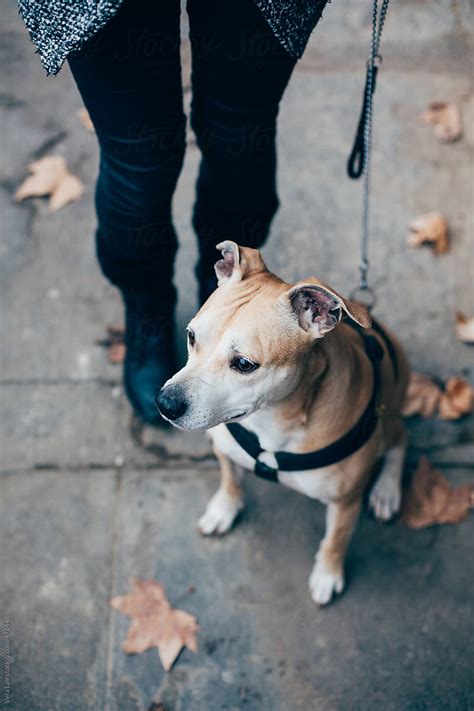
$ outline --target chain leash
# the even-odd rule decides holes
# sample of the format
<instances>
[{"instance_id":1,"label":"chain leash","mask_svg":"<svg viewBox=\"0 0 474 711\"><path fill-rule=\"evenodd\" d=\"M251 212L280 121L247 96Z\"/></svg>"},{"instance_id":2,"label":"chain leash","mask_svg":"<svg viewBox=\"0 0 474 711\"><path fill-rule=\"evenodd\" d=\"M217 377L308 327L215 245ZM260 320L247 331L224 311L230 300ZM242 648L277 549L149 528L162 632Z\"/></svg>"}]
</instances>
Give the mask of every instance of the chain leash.
<instances>
[{"instance_id":1,"label":"chain leash","mask_svg":"<svg viewBox=\"0 0 474 711\"><path fill-rule=\"evenodd\" d=\"M363 104L355 141L347 166L349 176L356 180L363 174L362 217L359 274L359 285L351 294L351 298L359 298L370 309L375 305L375 295L368 282L369 262L370 206L371 186L371 167L373 132L373 97L375 90L378 69L383 61L379 52L381 39L390 0L383 0L379 11L378 0L372 0L372 31L369 57L367 63L367 70Z\"/></svg>"}]
</instances>

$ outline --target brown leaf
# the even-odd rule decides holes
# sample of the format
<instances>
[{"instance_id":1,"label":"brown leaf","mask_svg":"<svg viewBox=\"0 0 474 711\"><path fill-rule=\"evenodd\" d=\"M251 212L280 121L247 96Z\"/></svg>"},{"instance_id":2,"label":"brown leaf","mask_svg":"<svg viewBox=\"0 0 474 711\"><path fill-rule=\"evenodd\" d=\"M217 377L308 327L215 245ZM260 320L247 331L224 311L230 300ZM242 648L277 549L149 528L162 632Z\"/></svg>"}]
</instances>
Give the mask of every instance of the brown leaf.
<instances>
[{"instance_id":1,"label":"brown leaf","mask_svg":"<svg viewBox=\"0 0 474 711\"><path fill-rule=\"evenodd\" d=\"M93 133L95 129L94 125L86 108L84 106L76 112L80 122L86 130Z\"/></svg>"},{"instance_id":2,"label":"brown leaf","mask_svg":"<svg viewBox=\"0 0 474 711\"><path fill-rule=\"evenodd\" d=\"M120 364L125 360L126 348L124 340L125 332L123 327L107 326L107 334L106 338L97 340L96 344L101 346L107 349L107 357L109 362L113 364Z\"/></svg>"},{"instance_id":3,"label":"brown leaf","mask_svg":"<svg viewBox=\"0 0 474 711\"><path fill-rule=\"evenodd\" d=\"M443 388L426 375L414 372L411 375L402 411L403 416L407 417L419 414L424 418L432 417L437 414L441 419L450 420L458 419L472 411L474 402L474 393L469 383L463 377L453 376L449 378Z\"/></svg>"},{"instance_id":4,"label":"brown leaf","mask_svg":"<svg viewBox=\"0 0 474 711\"><path fill-rule=\"evenodd\" d=\"M449 496L444 507L439 514L438 519L438 523L442 524L447 523L457 523L465 519L468 515L470 509L474 508L474 483L472 483L450 489Z\"/></svg>"},{"instance_id":5,"label":"brown leaf","mask_svg":"<svg viewBox=\"0 0 474 711\"><path fill-rule=\"evenodd\" d=\"M403 406L402 414L406 417L419 414L424 417L432 417L437 410L442 392L440 386L429 377L420 373L413 372L410 377L410 381L408 387L404 405Z\"/></svg>"},{"instance_id":6,"label":"brown leaf","mask_svg":"<svg viewBox=\"0 0 474 711\"><path fill-rule=\"evenodd\" d=\"M430 462L426 457L422 457L408 489L404 494L402 505L401 518L402 522L410 528L419 529L435 524L448 523L458 523L467 517L470 508L474 508L474 484L452 488L446 478L439 472L431 467Z\"/></svg>"},{"instance_id":7,"label":"brown leaf","mask_svg":"<svg viewBox=\"0 0 474 711\"><path fill-rule=\"evenodd\" d=\"M416 248L425 245L431 246L434 250L435 254L439 255L448 251L449 247L448 238L448 225L446 220L440 213L432 212L417 217L410 223L409 228L410 232L407 239L407 244L411 247Z\"/></svg>"},{"instance_id":8,"label":"brown leaf","mask_svg":"<svg viewBox=\"0 0 474 711\"><path fill-rule=\"evenodd\" d=\"M462 312L456 312L456 327L455 329L457 338L461 341L467 343L474 343L474 316L467 318Z\"/></svg>"},{"instance_id":9,"label":"brown leaf","mask_svg":"<svg viewBox=\"0 0 474 711\"><path fill-rule=\"evenodd\" d=\"M460 110L458 106L452 103L444 102L433 102L428 107L419 117L425 123L432 125L434 134L439 141L446 142L454 142L462 136L462 118Z\"/></svg>"},{"instance_id":10,"label":"brown leaf","mask_svg":"<svg viewBox=\"0 0 474 711\"><path fill-rule=\"evenodd\" d=\"M124 362L126 352L126 348L124 343L115 343L110 346L107 351L107 358L111 364L120 364Z\"/></svg>"},{"instance_id":11,"label":"brown leaf","mask_svg":"<svg viewBox=\"0 0 474 711\"><path fill-rule=\"evenodd\" d=\"M59 156L47 156L28 165L28 170L31 174L24 181L17 190L15 194L15 199L20 202L26 198L49 195L63 175L66 168L65 160Z\"/></svg>"},{"instance_id":12,"label":"brown leaf","mask_svg":"<svg viewBox=\"0 0 474 711\"><path fill-rule=\"evenodd\" d=\"M439 402L439 410L438 414L441 419L449 420L458 419L462 416L470 413L473 408L473 391L470 385L464 378L453 376L447 381Z\"/></svg>"},{"instance_id":13,"label":"brown leaf","mask_svg":"<svg viewBox=\"0 0 474 711\"><path fill-rule=\"evenodd\" d=\"M68 170L65 159L60 156L47 156L28 165L28 171L32 174L27 177L17 190L14 197L18 202L31 197L50 196L49 206L51 211L57 211L69 203L80 199L85 191L84 184Z\"/></svg>"},{"instance_id":14,"label":"brown leaf","mask_svg":"<svg viewBox=\"0 0 474 711\"><path fill-rule=\"evenodd\" d=\"M54 212L64 207L68 204L79 200L84 193L85 189L84 185L79 178L68 172L68 173L63 176L51 193L49 205L51 211Z\"/></svg>"},{"instance_id":15,"label":"brown leaf","mask_svg":"<svg viewBox=\"0 0 474 711\"><path fill-rule=\"evenodd\" d=\"M166 596L165 589L159 582L151 581L133 580L134 591L124 596L118 596L111 599L110 604L113 608L132 618L127 637L122 646L127 654L141 653L153 647L157 647L159 656L165 670L169 672L184 645L194 652L198 652L197 635L198 627L196 617L184 611L172 608Z\"/></svg>"}]
</instances>

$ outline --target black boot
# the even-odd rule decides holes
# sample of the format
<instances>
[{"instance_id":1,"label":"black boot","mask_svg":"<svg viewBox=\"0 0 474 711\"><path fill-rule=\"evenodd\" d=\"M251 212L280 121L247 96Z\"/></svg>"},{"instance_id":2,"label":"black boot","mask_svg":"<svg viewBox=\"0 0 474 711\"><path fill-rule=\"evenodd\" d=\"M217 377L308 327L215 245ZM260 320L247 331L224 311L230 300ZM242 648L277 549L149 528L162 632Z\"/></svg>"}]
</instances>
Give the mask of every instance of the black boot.
<instances>
[{"instance_id":1,"label":"black boot","mask_svg":"<svg viewBox=\"0 0 474 711\"><path fill-rule=\"evenodd\" d=\"M174 315L175 293L171 292L166 298L153 293L132 291L124 291L122 294L125 306L126 322L125 342L126 346L126 354L124 368L124 381L126 393L137 415L148 424L167 427L167 423L160 415L155 403L156 395L164 383L178 370L175 350L174 333Z\"/></svg>"}]
</instances>

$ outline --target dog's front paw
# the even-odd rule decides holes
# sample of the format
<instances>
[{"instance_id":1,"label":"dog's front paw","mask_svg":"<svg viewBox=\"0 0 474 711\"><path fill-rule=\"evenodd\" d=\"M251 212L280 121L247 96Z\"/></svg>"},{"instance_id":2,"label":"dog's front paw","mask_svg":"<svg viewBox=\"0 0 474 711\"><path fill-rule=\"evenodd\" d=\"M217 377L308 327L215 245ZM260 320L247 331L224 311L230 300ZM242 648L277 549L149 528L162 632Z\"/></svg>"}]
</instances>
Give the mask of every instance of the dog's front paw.
<instances>
[{"instance_id":1,"label":"dog's front paw","mask_svg":"<svg viewBox=\"0 0 474 711\"><path fill-rule=\"evenodd\" d=\"M369 505L376 518L383 521L388 521L399 511L401 503L401 489L399 481L393 477L382 475L375 484L370 492L369 501Z\"/></svg>"},{"instance_id":2,"label":"dog's front paw","mask_svg":"<svg viewBox=\"0 0 474 711\"><path fill-rule=\"evenodd\" d=\"M335 593L341 593L344 587L344 576L342 571L337 573L329 569L322 560L318 556L309 579L309 586L310 594L314 602L320 606L328 604Z\"/></svg>"},{"instance_id":3,"label":"dog's front paw","mask_svg":"<svg viewBox=\"0 0 474 711\"><path fill-rule=\"evenodd\" d=\"M237 516L243 507L243 500L239 497L231 496L223 490L218 490L210 500L203 516L199 519L198 528L201 534L206 535L211 535L213 534L222 535L230 530Z\"/></svg>"}]
</instances>

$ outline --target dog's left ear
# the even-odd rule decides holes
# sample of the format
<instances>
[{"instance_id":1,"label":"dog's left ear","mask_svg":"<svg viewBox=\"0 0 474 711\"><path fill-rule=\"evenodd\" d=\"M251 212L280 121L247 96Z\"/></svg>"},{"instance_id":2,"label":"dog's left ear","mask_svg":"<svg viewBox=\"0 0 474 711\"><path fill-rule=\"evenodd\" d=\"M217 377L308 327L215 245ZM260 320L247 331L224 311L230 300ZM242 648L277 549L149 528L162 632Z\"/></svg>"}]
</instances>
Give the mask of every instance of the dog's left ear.
<instances>
[{"instance_id":1,"label":"dog's left ear","mask_svg":"<svg viewBox=\"0 0 474 711\"><path fill-rule=\"evenodd\" d=\"M222 258L214 266L219 286L224 283L232 281L236 282L240 281L252 273L267 271L267 268L259 251L252 248L239 246L234 242L230 240L226 240L216 245L216 248L222 252Z\"/></svg>"},{"instance_id":2,"label":"dog's left ear","mask_svg":"<svg viewBox=\"0 0 474 711\"><path fill-rule=\"evenodd\" d=\"M292 308L298 319L299 325L305 330L313 334L315 338L320 338L333 329L340 321L344 312L359 325L365 328L370 328L371 320L367 310L360 304L345 299L332 289L316 279L312 278L294 286L287 294Z\"/></svg>"}]
</instances>

